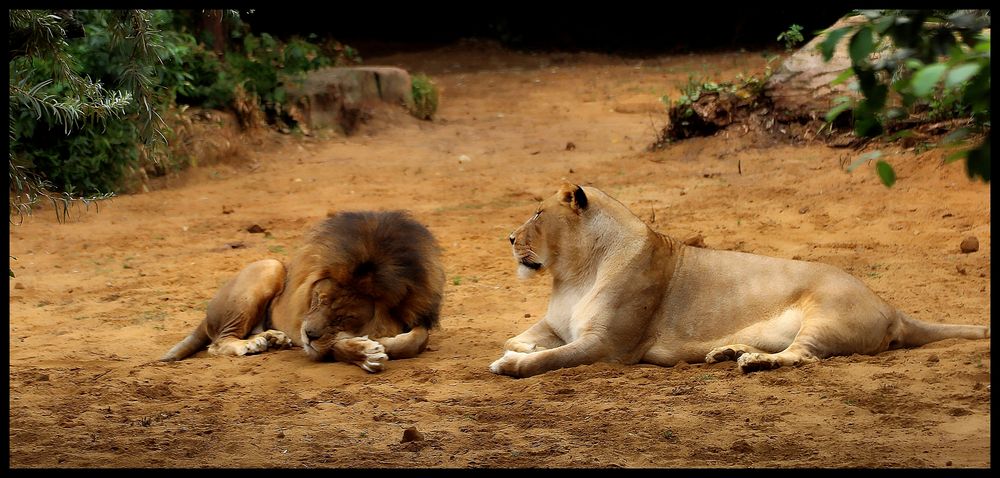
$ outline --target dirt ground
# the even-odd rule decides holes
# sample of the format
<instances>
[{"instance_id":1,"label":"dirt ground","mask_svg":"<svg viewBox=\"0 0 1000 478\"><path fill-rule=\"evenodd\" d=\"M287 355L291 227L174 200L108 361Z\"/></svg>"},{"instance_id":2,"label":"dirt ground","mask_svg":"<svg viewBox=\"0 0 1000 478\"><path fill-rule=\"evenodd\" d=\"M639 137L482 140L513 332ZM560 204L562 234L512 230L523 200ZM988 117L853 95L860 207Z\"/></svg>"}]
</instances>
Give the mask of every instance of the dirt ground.
<instances>
[{"instance_id":1,"label":"dirt ground","mask_svg":"<svg viewBox=\"0 0 1000 478\"><path fill-rule=\"evenodd\" d=\"M835 357L811 365L743 375L730 363L657 366L596 364L516 380L487 371L505 341L543 316L550 287L547 277L518 281L507 235L533 213L536 201L555 192L563 179L602 188L630 207L656 229L681 239L701 233L708 247L825 262L851 271L891 303L920 320L966 324L990 324L990 186L968 180L961 162L941 165L945 152L882 147L900 179L892 190L881 185L870 166L846 174L842 166L862 152L741 137L738 131L681 142L655 153L644 152L666 120L660 95L674 96L690 74L723 80L764 70L759 51L633 58L586 54L523 54L473 42L435 50L366 59L367 64L395 65L427 74L443 89L437 120L427 123L399 114L380 114L357 135L269 136L244 139L245 161L199 166L152 193L120 196L61 225L47 209L9 230L11 262L9 340L9 464L15 467L990 467L990 342L953 340L872 356ZM174 364L155 361L200 322L207 302L222 283L253 260L288 257L307 228L333 210L408 209L435 234L443 247L448 276L440 328L421 357L391 362L385 372L372 375L351 364L311 362L298 348L235 358L199 354ZM963 255L958 244L970 234L979 240L979 251ZM425 439L401 444L404 428L417 427ZM246 232L255 223L271 234Z\"/></svg>"}]
</instances>

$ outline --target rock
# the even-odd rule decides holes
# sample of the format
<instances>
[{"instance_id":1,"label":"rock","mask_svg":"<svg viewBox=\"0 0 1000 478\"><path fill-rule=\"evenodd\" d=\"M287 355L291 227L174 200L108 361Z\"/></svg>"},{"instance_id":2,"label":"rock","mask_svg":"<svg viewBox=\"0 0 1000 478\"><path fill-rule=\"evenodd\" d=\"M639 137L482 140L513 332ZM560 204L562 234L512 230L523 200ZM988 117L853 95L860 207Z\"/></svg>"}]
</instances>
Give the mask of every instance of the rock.
<instances>
[{"instance_id":1,"label":"rock","mask_svg":"<svg viewBox=\"0 0 1000 478\"><path fill-rule=\"evenodd\" d=\"M829 84L839 75L852 65L847 48L850 35L846 35L841 38L830 60L826 63L817 47L826 39L826 35L818 35L790 56L786 58L764 84L764 94L772 101L775 114L779 121L786 122L799 119L807 119L814 120L823 118L833 105L833 99L842 96L858 97L857 93L851 92L848 88L849 80L836 85ZM864 17L858 15L844 18L829 27L827 31L864 22Z\"/></svg>"},{"instance_id":2,"label":"rock","mask_svg":"<svg viewBox=\"0 0 1000 478\"><path fill-rule=\"evenodd\" d=\"M411 76L404 70L397 67L329 67L308 72L301 82L288 85L286 89L289 102L295 109L296 116L306 123L306 128L339 128L344 134L351 135L360 123L370 116L369 109L379 103L399 106L411 111L414 107Z\"/></svg>"},{"instance_id":3,"label":"rock","mask_svg":"<svg viewBox=\"0 0 1000 478\"><path fill-rule=\"evenodd\" d=\"M936 354L932 354L927 358L927 362L930 363L936 363L940 361L940 359Z\"/></svg>"},{"instance_id":4,"label":"rock","mask_svg":"<svg viewBox=\"0 0 1000 478\"><path fill-rule=\"evenodd\" d=\"M811 209L807 206L803 206L803 207L799 209L799 214L804 214L806 213Z\"/></svg>"},{"instance_id":5,"label":"rock","mask_svg":"<svg viewBox=\"0 0 1000 478\"><path fill-rule=\"evenodd\" d=\"M961 242L960 247L962 253L970 253L975 252L979 250L979 242L977 238L973 236L968 236Z\"/></svg>"},{"instance_id":6,"label":"rock","mask_svg":"<svg viewBox=\"0 0 1000 478\"><path fill-rule=\"evenodd\" d=\"M417 427L410 427L405 429L400 443L406 443L416 441L420 441L424 440L424 435L415 428Z\"/></svg>"},{"instance_id":7,"label":"rock","mask_svg":"<svg viewBox=\"0 0 1000 478\"><path fill-rule=\"evenodd\" d=\"M738 440L731 445L731 450L740 453L749 453L753 451L752 447L749 443L744 440Z\"/></svg>"},{"instance_id":8,"label":"rock","mask_svg":"<svg viewBox=\"0 0 1000 478\"><path fill-rule=\"evenodd\" d=\"M14 288L20 290L25 288L24 284L19 282L14 285Z\"/></svg>"},{"instance_id":9,"label":"rock","mask_svg":"<svg viewBox=\"0 0 1000 478\"><path fill-rule=\"evenodd\" d=\"M264 233L265 229L257 224L253 224L247 228L247 231L251 233Z\"/></svg>"},{"instance_id":10,"label":"rock","mask_svg":"<svg viewBox=\"0 0 1000 478\"><path fill-rule=\"evenodd\" d=\"M572 151L576 149L576 145L572 142L567 142L565 149L567 151Z\"/></svg>"}]
</instances>

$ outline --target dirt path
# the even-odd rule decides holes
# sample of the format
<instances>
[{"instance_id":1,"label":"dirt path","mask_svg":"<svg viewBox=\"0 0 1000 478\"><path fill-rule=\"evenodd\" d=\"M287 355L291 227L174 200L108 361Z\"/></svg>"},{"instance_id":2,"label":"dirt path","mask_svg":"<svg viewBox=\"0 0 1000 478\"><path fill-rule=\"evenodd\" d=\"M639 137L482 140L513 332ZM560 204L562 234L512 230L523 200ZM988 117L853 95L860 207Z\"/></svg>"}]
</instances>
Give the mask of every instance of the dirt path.
<instances>
[{"instance_id":1,"label":"dirt path","mask_svg":"<svg viewBox=\"0 0 1000 478\"><path fill-rule=\"evenodd\" d=\"M185 184L151 193L122 197L60 226L46 210L9 231L16 279L10 280L10 466L19 467L990 467L990 341L947 340L917 349L831 359L802 367L742 375L730 363L673 367L592 365L516 380L487 372L505 340L535 322L544 313L549 286L546 280L518 281L506 236L530 215L538 198L552 194L563 179L602 187L663 232L682 238L701 233L709 247L828 262L852 272L905 312L932 322L990 324L990 187L966 179L961 163L940 166L941 152L885 151L900 180L891 191L879 184L871 169L845 174L839 164L857 153L819 147L757 143L734 134L686 141L659 153L644 153L664 119L658 97L673 95L690 74L730 78L741 72L759 73L764 64L759 53L688 55L640 60L584 54L518 55L475 44L371 60L429 74L444 90L438 122L400 118L394 127L377 120L360 135L258 148L252 155L260 167L201 167ZM238 358L209 357L204 353L171 365L154 361L200 322L206 303L218 286L251 260L287 257L307 227L333 210L407 208L434 232L444 248L448 277L442 323L422 357L390 363L387 371L373 376L352 365L310 362L298 349ZM962 255L958 243L969 234L979 238L979 252ZM403 429L415 426L426 440L400 444ZM251 223L265 227L272 235L246 233Z\"/></svg>"}]
</instances>

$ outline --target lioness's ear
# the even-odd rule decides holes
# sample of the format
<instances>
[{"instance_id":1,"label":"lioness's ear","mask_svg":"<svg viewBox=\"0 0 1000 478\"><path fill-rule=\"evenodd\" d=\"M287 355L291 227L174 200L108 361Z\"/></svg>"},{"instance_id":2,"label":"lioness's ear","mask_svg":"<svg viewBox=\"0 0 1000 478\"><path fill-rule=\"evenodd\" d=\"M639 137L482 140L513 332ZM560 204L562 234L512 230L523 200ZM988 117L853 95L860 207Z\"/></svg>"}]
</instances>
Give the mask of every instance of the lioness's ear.
<instances>
[{"instance_id":1,"label":"lioness's ear","mask_svg":"<svg viewBox=\"0 0 1000 478\"><path fill-rule=\"evenodd\" d=\"M558 194L559 194L562 201L571 208L578 212L586 209L588 204L588 200L583 190L580 186L569 183L564 183L561 187Z\"/></svg>"}]
</instances>

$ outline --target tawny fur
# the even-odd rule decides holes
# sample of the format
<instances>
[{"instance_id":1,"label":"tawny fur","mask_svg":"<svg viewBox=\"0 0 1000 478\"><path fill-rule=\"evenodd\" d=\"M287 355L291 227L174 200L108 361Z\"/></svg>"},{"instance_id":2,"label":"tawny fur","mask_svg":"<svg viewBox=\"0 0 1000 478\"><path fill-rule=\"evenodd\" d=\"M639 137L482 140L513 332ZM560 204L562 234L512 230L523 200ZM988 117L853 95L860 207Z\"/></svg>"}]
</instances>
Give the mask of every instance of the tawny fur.
<instances>
[{"instance_id":1,"label":"tawny fur","mask_svg":"<svg viewBox=\"0 0 1000 478\"><path fill-rule=\"evenodd\" d=\"M509 236L522 278L546 271L552 278L552 292L545 318L504 344L506 352L489 367L495 373L524 377L556 369L604 361L631 364L642 362L670 367L680 361L691 362L735 360L740 371L749 372L812 362L834 355L874 354L893 348L918 346L947 338L990 338L989 326L936 324L913 319L875 295L863 282L839 269L825 264L690 247L654 231L619 202L598 189L566 184L554 195L542 202L534 215Z\"/></svg>"},{"instance_id":2,"label":"tawny fur","mask_svg":"<svg viewBox=\"0 0 1000 478\"><path fill-rule=\"evenodd\" d=\"M380 371L386 359L412 357L424 350L431 329L438 325L445 276L438 245L430 232L403 211L384 212L344 212L332 215L314 227L286 266L277 260L264 260L250 264L222 287L210 302L203 322L186 338L169 351L161 361L181 360L210 344L209 353L242 355L288 345L302 346L311 358L351 361L370 371Z\"/></svg>"}]
</instances>

